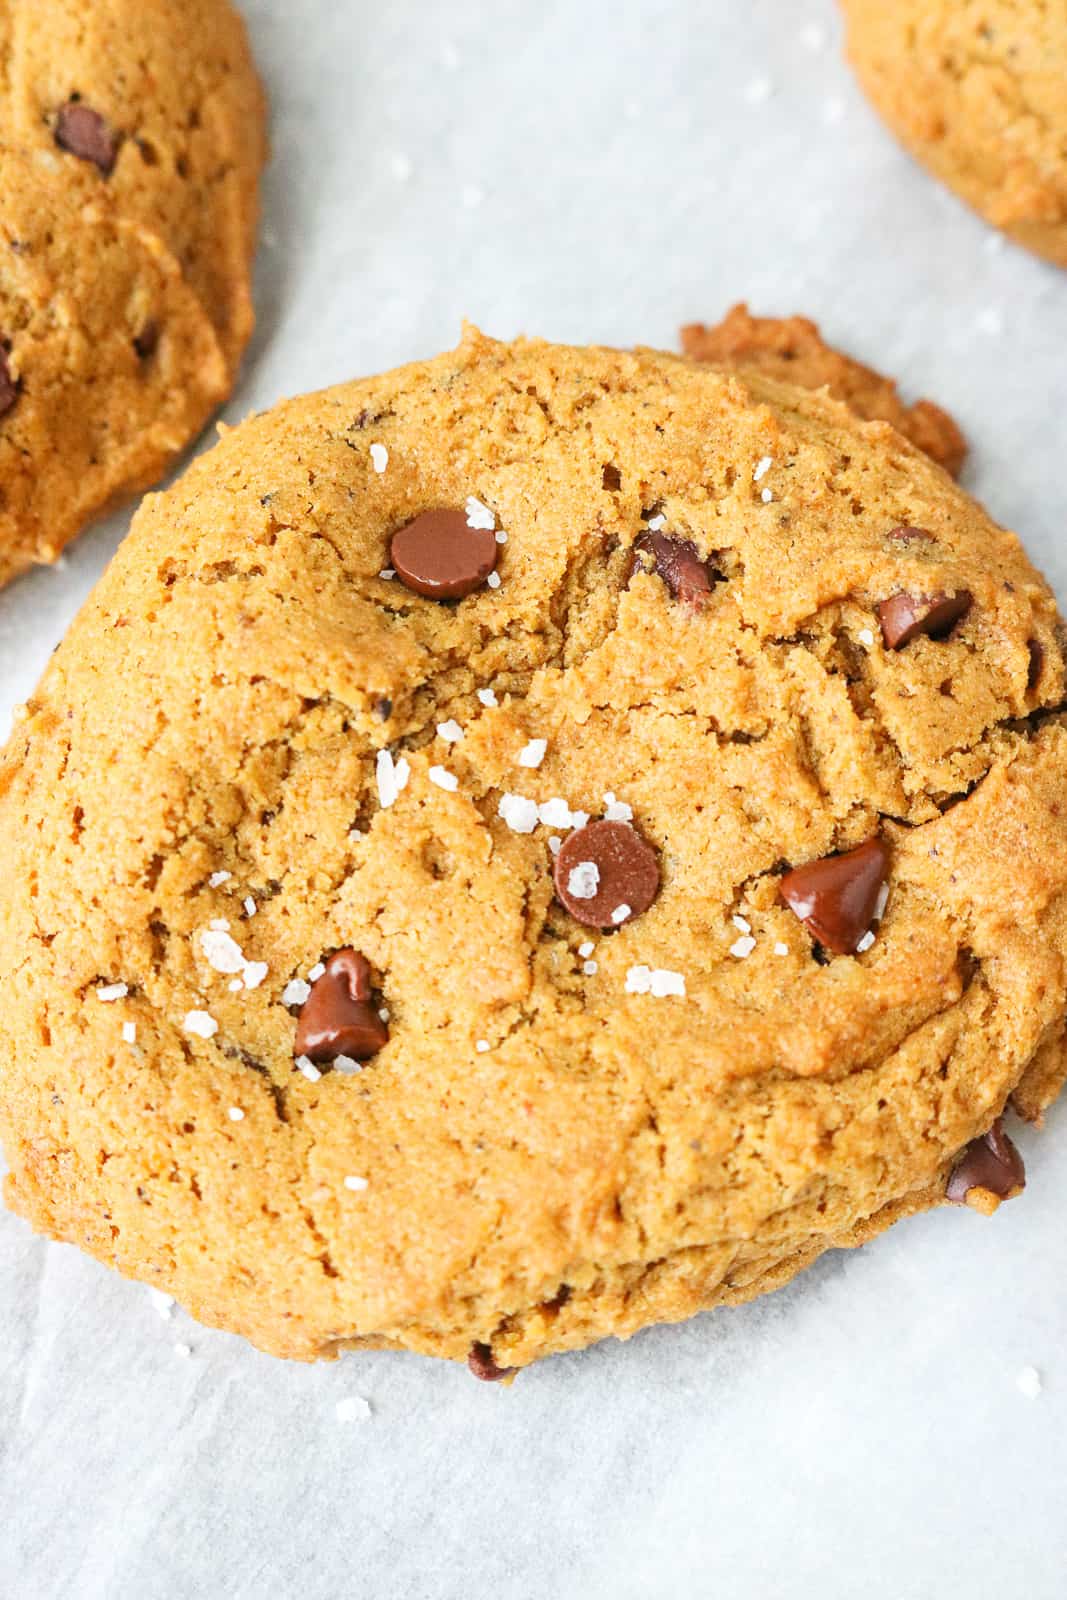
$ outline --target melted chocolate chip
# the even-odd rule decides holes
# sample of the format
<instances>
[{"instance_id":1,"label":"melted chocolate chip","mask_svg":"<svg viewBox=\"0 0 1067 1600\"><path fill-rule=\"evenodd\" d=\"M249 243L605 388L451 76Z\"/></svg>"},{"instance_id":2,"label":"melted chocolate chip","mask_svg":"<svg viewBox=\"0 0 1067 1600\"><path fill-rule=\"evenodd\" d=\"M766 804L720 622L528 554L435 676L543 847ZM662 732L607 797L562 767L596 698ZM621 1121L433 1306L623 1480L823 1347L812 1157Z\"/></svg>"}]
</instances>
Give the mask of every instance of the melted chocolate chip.
<instances>
[{"instance_id":1,"label":"melted chocolate chip","mask_svg":"<svg viewBox=\"0 0 1067 1600\"><path fill-rule=\"evenodd\" d=\"M653 570L663 580L673 597L693 607L700 607L711 592L717 575L709 563L703 561L696 546L692 541L671 537L662 533L650 531L640 536L634 543L634 558L630 574L648 569L640 559L642 555L651 557Z\"/></svg>"},{"instance_id":2,"label":"melted chocolate chip","mask_svg":"<svg viewBox=\"0 0 1067 1600\"><path fill-rule=\"evenodd\" d=\"M881 888L887 877L889 862L889 848L878 838L872 838L856 849L817 861L793 870L782 879L779 889L781 897L819 943L839 955L854 954L871 924Z\"/></svg>"},{"instance_id":3,"label":"melted chocolate chip","mask_svg":"<svg viewBox=\"0 0 1067 1600\"><path fill-rule=\"evenodd\" d=\"M1044 666L1045 654L1044 648L1040 641L1032 637L1027 643L1028 658L1027 691L1033 691L1037 686L1040 680Z\"/></svg>"},{"instance_id":4,"label":"melted chocolate chip","mask_svg":"<svg viewBox=\"0 0 1067 1600\"><path fill-rule=\"evenodd\" d=\"M877 608L885 644L888 649L899 650L921 634L939 640L946 637L971 609L973 598L969 591L962 590L951 596L940 592L928 596L913 596L901 592L882 602Z\"/></svg>"},{"instance_id":5,"label":"melted chocolate chip","mask_svg":"<svg viewBox=\"0 0 1067 1600\"><path fill-rule=\"evenodd\" d=\"M6 352L0 347L0 417L4 416L15 405L19 391L19 384L11 374Z\"/></svg>"},{"instance_id":6,"label":"melted chocolate chip","mask_svg":"<svg viewBox=\"0 0 1067 1600\"><path fill-rule=\"evenodd\" d=\"M332 1064L340 1055L363 1061L378 1052L388 1041L388 1030L373 1002L370 965L362 955L349 947L330 957L322 976L315 982L299 1016L294 1053L297 1057L305 1056L318 1065Z\"/></svg>"},{"instance_id":7,"label":"melted chocolate chip","mask_svg":"<svg viewBox=\"0 0 1067 1600\"><path fill-rule=\"evenodd\" d=\"M495 568L499 548L493 531L471 527L463 511L440 509L423 513L393 535L390 546L392 566L401 582L412 591L429 598L442 600L463 598L482 587Z\"/></svg>"},{"instance_id":8,"label":"melted chocolate chip","mask_svg":"<svg viewBox=\"0 0 1067 1600\"><path fill-rule=\"evenodd\" d=\"M134 350L142 361L150 359L155 353L158 347L161 333L160 325L154 320L149 320L143 327L133 341Z\"/></svg>"},{"instance_id":9,"label":"melted chocolate chip","mask_svg":"<svg viewBox=\"0 0 1067 1600\"><path fill-rule=\"evenodd\" d=\"M968 1194L975 1189L987 1190L1002 1201L1025 1187L1025 1170L1022 1157L1008 1136L1004 1133L1001 1119L997 1118L988 1133L972 1142L967 1146L949 1178L946 1193L947 1200L959 1204L966 1203Z\"/></svg>"},{"instance_id":10,"label":"melted chocolate chip","mask_svg":"<svg viewBox=\"0 0 1067 1600\"><path fill-rule=\"evenodd\" d=\"M554 877L557 898L581 925L603 929L618 927L646 911L656 897L661 879L657 853L630 824L612 821L596 821L569 834L556 857Z\"/></svg>"},{"instance_id":11,"label":"melted chocolate chip","mask_svg":"<svg viewBox=\"0 0 1067 1600\"><path fill-rule=\"evenodd\" d=\"M119 138L102 115L76 100L72 100L60 108L56 121L54 138L57 146L80 159L93 163L104 176L111 176L118 154Z\"/></svg>"},{"instance_id":12,"label":"melted chocolate chip","mask_svg":"<svg viewBox=\"0 0 1067 1600\"><path fill-rule=\"evenodd\" d=\"M468 1367L475 1377L484 1382L496 1382L511 1376L517 1369L500 1367L495 1363L490 1346L484 1343L474 1343L468 1355Z\"/></svg>"}]
</instances>

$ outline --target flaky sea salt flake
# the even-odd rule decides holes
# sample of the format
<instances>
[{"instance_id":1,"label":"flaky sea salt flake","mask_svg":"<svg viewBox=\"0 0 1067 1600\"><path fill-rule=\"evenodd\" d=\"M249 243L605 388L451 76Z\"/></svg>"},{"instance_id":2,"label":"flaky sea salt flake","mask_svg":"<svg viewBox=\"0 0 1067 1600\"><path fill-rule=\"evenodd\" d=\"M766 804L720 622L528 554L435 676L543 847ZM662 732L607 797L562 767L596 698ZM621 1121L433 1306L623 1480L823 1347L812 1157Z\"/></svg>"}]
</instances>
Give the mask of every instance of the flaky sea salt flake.
<instances>
[{"instance_id":1,"label":"flaky sea salt flake","mask_svg":"<svg viewBox=\"0 0 1067 1600\"><path fill-rule=\"evenodd\" d=\"M495 531L496 521L495 513L482 502L474 496L468 496L465 503L465 510L467 525L473 529L489 531Z\"/></svg>"},{"instance_id":2,"label":"flaky sea salt flake","mask_svg":"<svg viewBox=\"0 0 1067 1600\"><path fill-rule=\"evenodd\" d=\"M498 814L511 831L521 834L529 834L534 831L538 820L538 807L535 801L516 794L506 793L501 798L498 805Z\"/></svg>"},{"instance_id":3,"label":"flaky sea salt flake","mask_svg":"<svg viewBox=\"0 0 1067 1600\"><path fill-rule=\"evenodd\" d=\"M104 1003L112 1003L127 997L129 993L129 986L123 982L119 982L98 987L95 992L98 1000Z\"/></svg>"},{"instance_id":4,"label":"flaky sea salt flake","mask_svg":"<svg viewBox=\"0 0 1067 1600\"><path fill-rule=\"evenodd\" d=\"M370 455L375 472L380 475L384 473L388 464L389 457L387 448L378 442L370 446Z\"/></svg>"},{"instance_id":5,"label":"flaky sea salt flake","mask_svg":"<svg viewBox=\"0 0 1067 1600\"><path fill-rule=\"evenodd\" d=\"M540 767L547 751L547 739L532 739L525 745L518 758L518 764L525 768L536 769Z\"/></svg>"}]
</instances>

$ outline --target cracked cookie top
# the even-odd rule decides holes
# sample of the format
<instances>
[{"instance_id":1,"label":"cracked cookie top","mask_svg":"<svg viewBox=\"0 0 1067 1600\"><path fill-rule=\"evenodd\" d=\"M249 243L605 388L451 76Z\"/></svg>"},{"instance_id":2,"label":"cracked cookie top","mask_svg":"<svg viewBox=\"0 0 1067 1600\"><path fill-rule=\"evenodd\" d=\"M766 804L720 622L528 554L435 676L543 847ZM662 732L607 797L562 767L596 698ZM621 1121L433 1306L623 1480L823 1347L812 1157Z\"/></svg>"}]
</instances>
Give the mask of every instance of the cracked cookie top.
<instances>
[{"instance_id":1,"label":"cracked cookie top","mask_svg":"<svg viewBox=\"0 0 1067 1600\"><path fill-rule=\"evenodd\" d=\"M884 422L865 424L829 397L652 353L495 343L470 330L457 352L284 405L231 431L165 495L153 497L44 677L0 766L2 1046L0 1109L13 1204L37 1223L176 1293L197 1313L282 1354L314 1356L349 1342L396 1343L458 1357L477 1342L515 1364L557 1347L694 1306L653 1296L645 1280L699 1259L703 1302L941 1194L962 1149L989 1131L1009 1097L1034 1116L1059 1085L1067 935L1063 639L1052 595L1011 535Z\"/></svg>"},{"instance_id":2,"label":"cracked cookie top","mask_svg":"<svg viewBox=\"0 0 1067 1600\"><path fill-rule=\"evenodd\" d=\"M194 0L179 7L154 0L104 5L92 0L0 0L0 474L5 490L0 510L0 583L37 561L52 561L91 516L157 478L228 393L253 324L251 277L260 172L265 158L265 107L241 20L227 0Z\"/></svg>"}]
</instances>

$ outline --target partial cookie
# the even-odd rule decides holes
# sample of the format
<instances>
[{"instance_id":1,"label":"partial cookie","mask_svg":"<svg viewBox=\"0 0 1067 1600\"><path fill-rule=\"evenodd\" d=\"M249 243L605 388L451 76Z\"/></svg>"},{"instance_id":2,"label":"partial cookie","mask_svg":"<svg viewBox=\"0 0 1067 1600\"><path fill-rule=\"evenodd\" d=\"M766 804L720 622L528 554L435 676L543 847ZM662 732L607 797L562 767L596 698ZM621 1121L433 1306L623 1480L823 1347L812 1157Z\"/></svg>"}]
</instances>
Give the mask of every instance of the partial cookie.
<instances>
[{"instance_id":1,"label":"partial cookie","mask_svg":"<svg viewBox=\"0 0 1067 1600\"><path fill-rule=\"evenodd\" d=\"M990 222L1030 250L1061 266L1067 266L1067 13L1061 0L998 0L980 4L975 0L900 0L890 6L882 0L840 0L846 17L849 59L871 101L906 148Z\"/></svg>"},{"instance_id":2,"label":"partial cookie","mask_svg":"<svg viewBox=\"0 0 1067 1600\"><path fill-rule=\"evenodd\" d=\"M57 554L93 515L157 479L228 394L253 325L251 278L259 175L265 156L265 108L241 21L226 0L201 0L179 7L152 0L116 5L49 0L31 7L0 2L0 197L0 360L0 454L8 454L0 512L0 582Z\"/></svg>"},{"instance_id":3,"label":"partial cookie","mask_svg":"<svg viewBox=\"0 0 1067 1600\"><path fill-rule=\"evenodd\" d=\"M196 1315L280 1355L308 1359L362 1346L401 1347L469 1362L487 1380L546 1355L772 1289L828 1248L862 1242L899 1217L952 1198L986 1211L1019 1190L1022 1170L999 1118L1011 1102L1036 1118L1062 1085L1067 943L1067 738L1062 637L1053 598L1017 543L902 436L824 395L655 353L495 343L471 332L456 353L284 405L233 430L168 493L147 499L114 563L56 655L0 763L0 1061L0 1116L11 1204L37 1227L176 1295Z\"/></svg>"},{"instance_id":4,"label":"partial cookie","mask_svg":"<svg viewBox=\"0 0 1067 1600\"><path fill-rule=\"evenodd\" d=\"M967 443L960 429L948 413L925 398L907 406L900 398L896 383L825 343L816 324L805 317L753 317L744 303L736 304L719 324L712 327L697 323L681 328L681 343L686 356L699 361L755 369L767 375L809 389L826 389L863 419L887 421L954 476L958 476L966 459Z\"/></svg>"}]
</instances>

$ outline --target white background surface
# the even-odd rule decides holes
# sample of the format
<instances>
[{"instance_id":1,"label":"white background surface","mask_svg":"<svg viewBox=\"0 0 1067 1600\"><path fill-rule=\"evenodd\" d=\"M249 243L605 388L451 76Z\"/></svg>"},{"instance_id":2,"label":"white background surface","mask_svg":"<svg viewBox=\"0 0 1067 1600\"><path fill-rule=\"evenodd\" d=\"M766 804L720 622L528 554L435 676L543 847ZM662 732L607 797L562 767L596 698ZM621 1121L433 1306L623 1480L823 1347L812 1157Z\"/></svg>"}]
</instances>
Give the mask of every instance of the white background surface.
<instances>
[{"instance_id":1,"label":"white background surface","mask_svg":"<svg viewBox=\"0 0 1067 1600\"><path fill-rule=\"evenodd\" d=\"M1067 1106L1021 1136L1031 1186L992 1222L952 1209L906 1223L858 1254L833 1256L772 1299L544 1364L508 1390L475 1383L464 1370L400 1355L365 1355L320 1368L287 1367L153 1305L147 1291L0 1215L0 1590L14 1600L246 1600L401 1600L626 1600L649 1597L1062 1600L1067 1591ZM1063 481L1067 278L1005 246L908 162L876 122L842 67L832 0L628 1L430 0L245 0L272 101L275 161L267 183L258 334L230 420L285 395L434 353L454 343L464 314L494 334L672 346L680 321L718 318L737 297L761 311L808 312L838 341L953 409L973 444L967 484L1013 527L1067 598L1067 498ZM0 595L0 728L35 678L126 527L122 516L86 535L60 572L43 572ZM372 1420L342 1423L334 1407L354 1394L371 1400ZM1043 1393L1024 1399L1015 1378L1029 1364L1043 1373Z\"/></svg>"}]
</instances>

